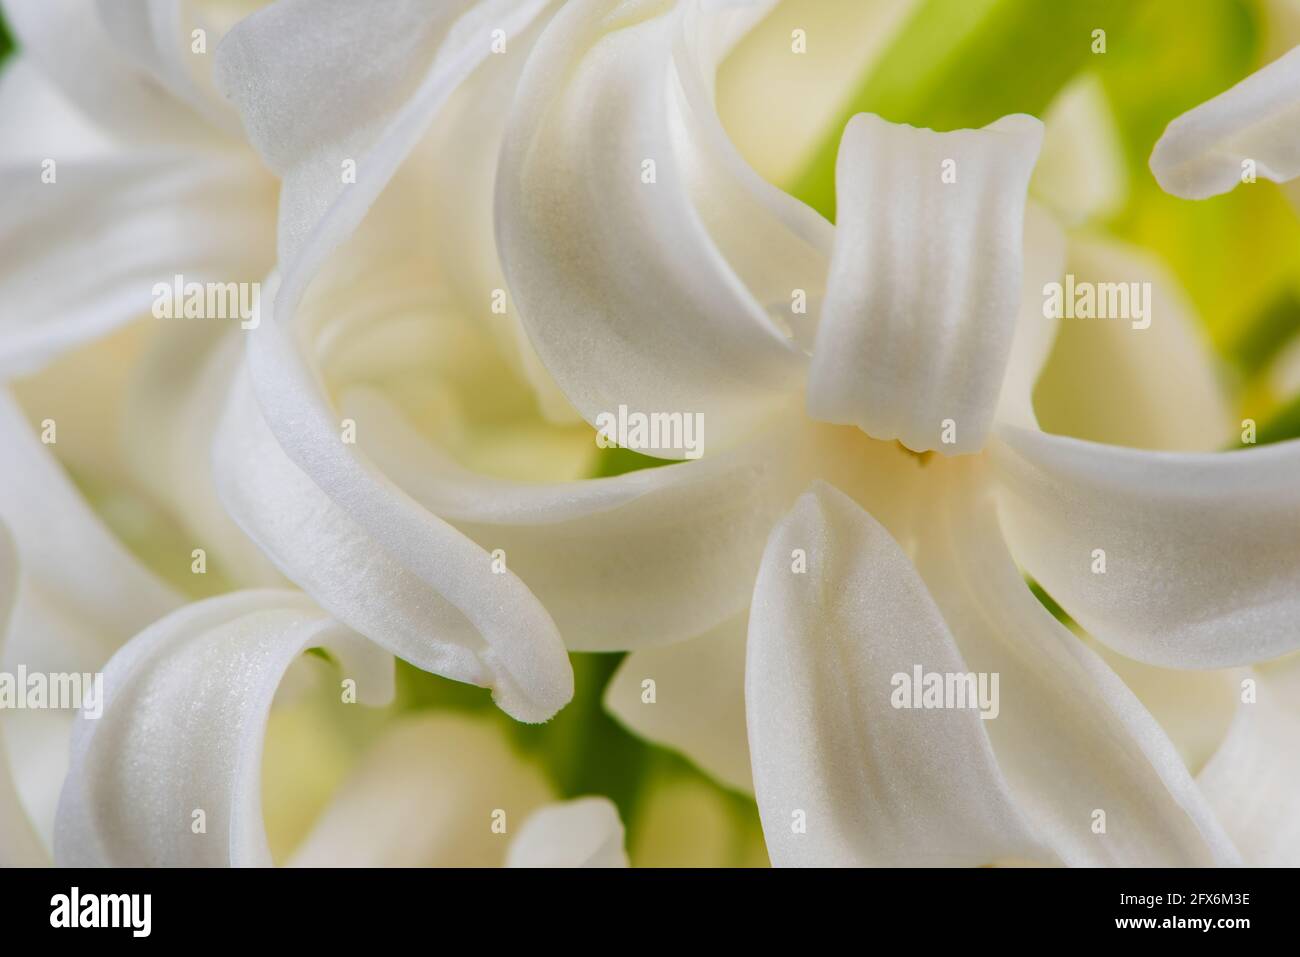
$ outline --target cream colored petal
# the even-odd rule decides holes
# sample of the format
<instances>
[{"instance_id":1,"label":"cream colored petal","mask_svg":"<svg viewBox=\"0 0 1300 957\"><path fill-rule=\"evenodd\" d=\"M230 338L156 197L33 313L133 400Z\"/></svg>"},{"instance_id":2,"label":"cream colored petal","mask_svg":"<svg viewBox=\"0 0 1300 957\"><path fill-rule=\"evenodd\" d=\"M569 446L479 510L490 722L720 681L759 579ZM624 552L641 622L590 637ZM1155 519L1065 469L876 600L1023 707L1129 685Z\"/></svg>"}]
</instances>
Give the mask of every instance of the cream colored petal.
<instances>
[{"instance_id":1,"label":"cream colored petal","mask_svg":"<svg viewBox=\"0 0 1300 957\"><path fill-rule=\"evenodd\" d=\"M451 713L415 715L398 720L376 741L328 806L289 863L294 867L328 867L501 866L513 841L524 840L530 814L554 797L541 768L515 753L499 723Z\"/></svg>"},{"instance_id":2,"label":"cream colored petal","mask_svg":"<svg viewBox=\"0 0 1300 957\"><path fill-rule=\"evenodd\" d=\"M625 658L604 692L604 707L639 737L680 752L723 785L744 792L753 792L745 713L744 684L748 615L741 615L702 635L668 645L634 651Z\"/></svg>"},{"instance_id":3,"label":"cream colored petal","mask_svg":"<svg viewBox=\"0 0 1300 957\"><path fill-rule=\"evenodd\" d=\"M542 807L532 814L510 844L507 856L507 866L533 868L624 868L629 865L624 843L624 829L615 805L606 798L588 797Z\"/></svg>"},{"instance_id":4,"label":"cream colored petal","mask_svg":"<svg viewBox=\"0 0 1300 957\"><path fill-rule=\"evenodd\" d=\"M1068 313L1059 320L1055 346L1043 369L1033 398L1040 425L1046 431L1109 444L1157 450L1208 451L1222 448L1234 436L1227 391L1206 333L1175 279L1161 263L1138 249L1105 239L1077 236L1070 239L1065 271L1074 283L1059 274L1056 278L1063 301L1072 287L1076 306L1083 304L1082 296L1094 295L1097 302L1113 302L1119 315L1111 318L1087 318ZM1040 289L1037 301L1041 315L1047 298Z\"/></svg>"},{"instance_id":5,"label":"cream colored petal","mask_svg":"<svg viewBox=\"0 0 1300 957\"><path fill-rule=\"evenodd\" d=\"M820 483L812 487L771 534L758 580L750 617L745 694L755 789L771 861L778 866L860 866L981 865L1008 858L1054 863L1055 857L1032 830L995 758L985 721L971 709L904 709L894 705L904 691L897 676L911 676L918 665L931 672L963 673L968 670L949 630L911 562L884 528L841 493ZM796 550L805 553L807 570L801 571Z\"/></svg>"}]
</instances>

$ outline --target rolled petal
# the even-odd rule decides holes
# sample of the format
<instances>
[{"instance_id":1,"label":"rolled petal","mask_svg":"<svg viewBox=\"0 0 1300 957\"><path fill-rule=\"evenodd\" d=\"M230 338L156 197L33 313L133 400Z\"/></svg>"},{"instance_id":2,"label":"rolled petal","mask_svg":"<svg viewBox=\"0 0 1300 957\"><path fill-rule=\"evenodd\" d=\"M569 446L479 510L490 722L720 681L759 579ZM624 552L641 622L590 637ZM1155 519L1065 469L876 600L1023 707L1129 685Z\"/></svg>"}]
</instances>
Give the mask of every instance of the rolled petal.
<instances>
[{"instance_id":1,"label":"rolled petal","mask_svg":"<svg viewBox=\"0 0 1300 957\"><path fill-rule=\"evenodd\" d=\"M507 867L536 868L622 868L628 866L628 858L624 846L624 829L615 805L604 797L589 797L544 807L533 813L511 843L507 857Z\"/></svg>"},{"instance_id":2,"label":"rolled petal","mask_svg":"<svg viewBox=\"0 0 1300 957\"><path fill-rule=\"evenodd\" d=\"M538 722L549 718L573 696L573 673L552 619L511 570L494 573L493 556L419 506L380 475L366 468L359 483L330 461L343 447L339 432L300 437L298 450L307 451L321 478L314 482L292 461L266 425L245 373L234 384L213 451L218 491L229 513L282 571L335 617L417 666L454 679L492 688L494 701L519 720ZM291 421L305 421L288 402L275 405ZM259 340L279 327L268 322L259 331Z\"/></svg>"},{"instance_id":3,"label":"rolled petal","mask_svg":"<svg viewBox=\"0 0 1300 957\"><path fill-rule=\"evenodd\" d=\"M31 867L47 865L49 861L48 855L35 832L20 799L4 738L0 734L0 867ZM0 662L5 661L3 651L11 621L12 612L17 599L19 574L17 550L7 528L0 521Z\"/></svg>"},{"instance_id":4,"label":"rolled petal","mask_svg":"<svg viewBox=\"0 0 1300 957\"><path fill-rule=\"evenodd\" d=\"M773 532L756 585L748 641L746 701L755 790L769 852L775 865L981 865L1008 858L1054 862L1012 797L978 711L967 709L905 709L892 704L911 701L897 676L910 679L915 670L959 674L968 670L948 629L907 556L883 528L841 492L815 484ZM797 551L805 555L806 571L800 572Z\"/></svg>"},{"instance_id":5,"label":"rolled petal","mask_svg":"<svg viewBox=\"0 0 1300 957\"><path fill-rule=\"evenodd\" d=\"M1043 135L1041 122L1024 114L1005 117L983 129L942 133L890 123L875 115L859 114L846 126L837 161L837 225L824 305L809 370L808 409L812 418L857 426L876 439L897 440L914 451L938 450L949 455L979 451L993 422L1022 302L1023 244L1026 191Z\"/></svg>"},{"instance_id":6,"label":"rolled petal","mask_svg":"<svg viewBox=\"0 0 1300 957\"><path fill-rule=\"evenodd\" d=\"M499 723L457 714L426 714L401 718L375 742L289 860L292 867L474 867L502 866L512 842L524 840L533 812L555 798L541 768L515 753Z\"/></svg>"},{"instance_id":7,"label":"rolled petal","mask_svg":"<svg viewBox=\"0 0 1300 957\"><path fill-rule=\"evenodd\" d=\"M1172 667L1213 668L1262 661L1300 648L1300 483L1300 442L1294 441L1237 452L1214 454L1142 452L1009 427L1001 429L991 451L1000 478L1003 525L1013 555L1072 617L1099 640L1140 661Z\"/></svg>"},{"instance_id":8,"label":"rolled petal","mask_svg":"<svg viewBox=\"0 0 1300 957\"><path fill-rule=\"evenodd\" d=\"M525 721L544 721L572 696L572 672L552 619L511 570L495 573L491 555L403 494L343 439L316 362L320 324L297 316L302 297L327 257L356 229L452 93L492 53L493 31L503 31L507 41L529 25L546 4L485 0L479 3L385 5L378 13L333 0L326 3L281 3L241 22L223 44L218 66L218 84L239 106L250 135L273 167L284 174L280 237L281 276L273 307L249 342L248 377L257 401L232 400L238 412L227 414L227 479L218 479L222 497L239 523L285 573L343 621L423 668L491 688L502 709ZM287 508L271 507L291 488L298 490ZM382 240L399 247L409 234L395 232ZM380 71L368 62L376 50L385 51ZM261 485L264 475L275 474L277 485ZM388 193L389 207L405 201ZM402 228L420 230L408 217ZM352 58L367 57L364 70Z\"/></svg>"},{"instance_id":9,"label":"rolled petal","mask_svg":"<svg viewBox=\"0 0 1300 957\"><path fill-rule=\"evenodd\" d=\"M1198 775L1197 781L1248 865L1256 867L1300 867L1300 761L1295 744L1300 735L1300 659L1293 657L1256 670L1240 682L1241 697L1235 718L1220 748Z\"/></svg>"},{"instance_id":10,"label":"rolled petal","mask_svg":"<svg viewBox=\"0 0 1300 957\"><path fill-rule=\"evenodd\" d=\"M1173 120L1155 146L1150 157L1150 168L1164 191L1188 199L1201 199L1231 191L1243 178L1246 172L1278 183L1300 176L1300 48L1295 48L1230 89Z\"/></svg>"},{"instance_id":11,"label":"rolled petal","mask_svg":"<svg viewBox=\"0 0 1300 957\"><path fill-rule=\"evenodd\" d=\"M720 5L681 0L650 12L611 0L580 0L560 8L531 53L513 105L497 177L497 242L511 291L536 352L588 423L623 406L635 413L702 413L713 449L733 444L789 399L802 377L811 306L819 299L831 227L808 208L763 182L740 158L726 138L712 106L712 81L718 58L766 5ZM668 458L685 458L683 449L649 439L637 450Z\"/></svg>"},{"instance_id":12,"label":"rolled petal","mask_svg":"<svg viewBox=\"0 0 1300 957\"><path fill-rule=\"evenodd\" d=\"M681 752L707 774L726 786L744 792L753 792L747 733L744 696L747 616L742 614L703 635L669 645L634 651L625 658L605 690L604 707L639 737Z\"/></svg>"},{"instance_id":13,"label":"rolled petal","mask_svg":"<svg viewBox=\"0 0 1300 957\"><path fill-rule=\"evenodd\" d=\"M187 606L153 625L128 643L105 668L103 712L97 719L84 712L74 730L70 771L60 801L55 834L55 862L73 866L263 866L272 863L261 812L261 760L267 720L276 689L293 661L308 648L323 646L339 657L344 676L356 682L357 701L384 705L393 696L393 660L378 648L329 619L297 592L252 591L235 593Z\"/></svg>"},{"instance_id":14,"label":"rolled petal","mask_svg":"<svg viewBox=\"0 0 1300 957\"><path fill-rule=\"evenodd\" d=\"M1059 623L1030 592L1004 544L984 461L964 460L942 474L920 540L916 564L954 636L966 667L976 674L997 675L996 717L984 723L998 762L1024 815L1061 862L1071 866L1207 866L1239 863L1237 852L1166 734L1118 676L1076 636Z\"/></svg>"}]
</instances>

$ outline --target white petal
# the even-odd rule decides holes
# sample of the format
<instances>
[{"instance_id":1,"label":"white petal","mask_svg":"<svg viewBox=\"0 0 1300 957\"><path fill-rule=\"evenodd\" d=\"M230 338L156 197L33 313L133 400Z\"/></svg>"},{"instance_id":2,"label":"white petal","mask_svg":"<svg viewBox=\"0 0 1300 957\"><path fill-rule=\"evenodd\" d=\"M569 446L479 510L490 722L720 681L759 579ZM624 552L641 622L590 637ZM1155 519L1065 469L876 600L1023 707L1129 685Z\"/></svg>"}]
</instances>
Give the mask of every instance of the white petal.
<instances>
[{"instance_id":1,"label":"white petal","mask_svg":"<svg viewBox=\"0 0 1300 957\"><path fill-rule=\"evenodd\" d=\"M1242 180L1246 162L1252 163L1256 176L1281 183L1300 176L1300 48L1296 48L1249 76L1230 89L1173 120L1155 146L1150 157L1150 168L1164 191L1189 199L1202 199L1230 191Z\"/></svg>"},{"instance_id":2,"label":"white petal","mask_svg":"<svg viewBox=\"0 0 1300 957\"><path fill-rule=\"evenodd\" d=\"M1035 838L997 765L983 721L975 710L904 710L891 706L895 674L911 675L916 664L928 671L962 673L968 670L942 618L907 556L881 526L839 491L817 483L772 534L756 586L748 642L746 700L755 789L769 851L775 865L980 865L1007 858L1052 862L1051 854ZM794 572L791 557L796 548L807 553L807 572Z\"/></svg>"},{"instance_id":3,"label":"white petal","mask_svg":"<svg viewBox=\"0 0 1300 957\"><path fill-rule=\"evenodd\" d=\"M74 731L71 768L60 802L55 838L55 860L63 866L260 866L272 863L261 812L261 759L267 718L276 689L289 666L306 649L323 645L341 657L344 675L355 680L359 702L385 704L393 694L392 660L375 646L339 626L297 593L276 591L238 592L185 607L142 632L111 660L104 672L104 709L98 720L82 714ZM194 833L194 811L205 812L206 833Z\"/></svg>"},{"instance_id":4,"label":"white petal","mask_svg":"<svg viewBox=\"0 0 1300 957\"><path fill-rule=\"evenodd\" d=\"M624 829L615 805L604 797L589 797L546 806L533 813L512 841L507 856L507 867L540 868L618 868L629 866L624 844Z\"/></svg>"},{"instance_id":5,"label":"white petal","mask_svg":"<svg viewBox=\"0 0 1300 957\"><path fill-rule=\"evenodd\" d=\"M1227 394L1216 367L1216 358L1204 328L1175 279L1158 260L1136 248L1099 238L1071 237L1065 271L1079 284L1087 283L1099 291L1108 283L1128 285L1128 318L1061 318L1053 352L1044 366L1034 398L1040 425L1050 432L1106 443L1156 450L1205 451L1221 449L1233 435ZM1036 300L1041 317L1044 303L1041 286ZM1141 318L1133 306L1146 299ZM1052 281L1065 282L1059 273Z\"/></svg>"},{"instance_id":6,"label":"white petal","mask_svg":"<svg viewBox=\"0 0 1300 957\"><path fill-rule=\"evenodd\" d=\"M356 390L348 394L343 409L357 424L358 445L406 494L490 551L502 550L507 563L553 615L567 646L573 650L622 650L694 636L741 612L747 605L767 532L818 462L819 447L796 421L773 423L771 435L712 457L613 477L561 483L513 482L484 476L463 468L409 427L397 409L374 392Z\"/></svg>"},{"instance_id":7,"label":"white petal","mask_svg":"<svg viewBox=\"0 0 1300 957\"><path fill-rule=\"evenodd\" d=\"M717 55L763 8L679 2L650 15L612 0L581 0L565 5L548 25L528 60L513 107L497 179L497 240L505 271L522 320L542 360L578 411L590 422L624 404L633 412L702 412L713 449L731 444L782 404L802 376L808 316L791 312L798 290L815 302L819 295L831 230L819 216L764 182L738 158L714 113L711 90ZM682 449L647 445L642 451L670 458L683 458ZM782 328L797 325L792 340Z\"/></svg>"},{"instance_id":8,"label":"white petal","mask_svg":"<svg viewBox=\"0 0 1300 957\"><path fill-rule=\"evenodd\" d=\"M747 735L744 694L747 615L740 615L706 634L669 645L634 651L625 658L605 690L604 706L635 734L660 745L680 751L706 773L728 787L747 793L753 790ZM653 681L653 701L648 698L646 681Z\"/></svg>"},{"instance_id":9,"label":"white petal","mask_svg":"<svg viewBox=\"0 0 1300 957\"><path fill-rule=\"evenodd\" d=\"M291 859L290 866L326 867L501 866L513 833L523 840L526 816L554 797L542 770L515 753L499 723L457 714L428 714L403 718L384 732L339 791Z\"/></svg>"},{"instance_id":10,"label":"white petal","mask_svg":"<svg viewBox=\"0 0 1300 957\"><path fill-rule=\"evenodd\" d=\"M966 666L975 673L998 674L997 716L984 723L999 765L1030 824L1063 863L1072 866L1205 866L1237 863L1237 854L1167 736L1135 696L1093 651L1052 616L1031 593L1005 547L983 461L963 461L944 473L918 551L917 565L955 638ZM1096 811L1105 812L1105 833L1095 833Z\"/></svg>"},{"instance_id":11,"label":"white petal","mask_svg":"<svg viewBox=\"0 0 1300 957\"><path fill-rule=\"evenodd\" d=\"M1254 867L1300 867L1300 756L1295 745L1300 738L1300 659L1292 658L1260 669L1249 676L1256 682L1254 701L1240 703L1232 725L1223 744L1196 779L1240 850L1247 864Z\"/></svg>"},{"instance_id":12,"label":"white petal","mask_svg":"<svg viewBox=\"0 0 1300 957\"><path fill-rule=\"evenodd\" d=\"M234 383L213 448L218 491L229 513L282 571L335 617L422 669L493 689L493 697L505 711L524 721L545 721L573 696L572 671L552 620L513 572L494 574L492 556L411 500L370 467L349 462L342 468L332 459L348 453L333 427L324 435L300 432L297 449L317 470L315 483L290 459L267 426L244 373ZM290 422L308 421L300 410L303 398L290 392L292 384L271 382L272 406ZM257 330L257 342L279 329L272 320Z\"/></svg>"},{"instance_id":13,"label":"white petal","mask_svg":"<svg viewBox=\"0 0 1300 957\"><path fill-rule=\"evenodd\" d=\"M1042 123L1025 115L1007 116L982 129L942 133L890 123L871 114L858 114L846 126L837 161L837 223L826 296L809 370L808 411L816 419L857 426L876 439L897 439L914 451L938 450L950 455L980 450L993 420L1010 353L1022 294L1024 209L1028 181L1042 140ZM955 426L955 442L943 440L947 422Z\"/></svg>"},{"instance_id":14,"label":"white petal","mask_svg":"<svg viewBox=\"0 0 1300 957\"><path fill-rule=\"evenodd\" d=\"M0 160L0 183L7 200L0 208L0 230L10 248L0 268L0 378L33 371L59 353L151 312L158 298L157 283L171 288L178 273L185 281L254 282L261 278L274 255L269 241L272 185L251 156L134 147L84 159L60 157L37 146L41 156L55 160L55 182L44 182L40 159Z\"/></svg>"},{"instance_id":15,"label":"white petal","mask_svg":"<svg viewBox=\"0 0 1300 957\"><path fill-rule=\"evenodd\" d=\"M35 832L20 799L15 783L16 776L11 765L3 736L0 736L0 867L31 867L49 864L48 855ZM0 651L4 649L18 590L19 568L16 548L5 525L0 521ZM0 663L5 662L5 657L0 653Z\"/></svg>"},{"instance_id":16,"label":"white petal","mask_svg":"<svg viewBox=\"0 0 1300 957\"><path fill-rule=\"evenodd\" d=\"M1013 428L1002 428L992 451L1002 482L1001 510L1007 539L1016 558L1084 629L1120 652L1148 663L1175 667L1212 668L1261 661L1300 648L1300 486L1300 441L1235 452L1215 454L1142 452Z\"/></svg>"}]
</instances>

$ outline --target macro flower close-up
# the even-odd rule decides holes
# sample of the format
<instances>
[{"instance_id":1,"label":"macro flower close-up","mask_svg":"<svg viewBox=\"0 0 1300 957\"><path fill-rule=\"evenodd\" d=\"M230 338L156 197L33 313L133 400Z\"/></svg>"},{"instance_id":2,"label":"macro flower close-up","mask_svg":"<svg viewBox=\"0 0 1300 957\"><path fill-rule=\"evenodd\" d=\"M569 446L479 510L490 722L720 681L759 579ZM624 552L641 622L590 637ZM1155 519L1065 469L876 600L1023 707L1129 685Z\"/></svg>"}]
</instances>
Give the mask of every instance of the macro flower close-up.
<instances>
[{"instance_id":1,"label":"macro flower close-up","mask_svg":"<svg viewBox=\"0 0 1300 957\"><path fill-rule=\"evenodd\" d=\"M1300 866L1300 1L1261 0L0 0L0 864L12 867L926 867L1255 868Z\"/></svg>"}]
</instances>

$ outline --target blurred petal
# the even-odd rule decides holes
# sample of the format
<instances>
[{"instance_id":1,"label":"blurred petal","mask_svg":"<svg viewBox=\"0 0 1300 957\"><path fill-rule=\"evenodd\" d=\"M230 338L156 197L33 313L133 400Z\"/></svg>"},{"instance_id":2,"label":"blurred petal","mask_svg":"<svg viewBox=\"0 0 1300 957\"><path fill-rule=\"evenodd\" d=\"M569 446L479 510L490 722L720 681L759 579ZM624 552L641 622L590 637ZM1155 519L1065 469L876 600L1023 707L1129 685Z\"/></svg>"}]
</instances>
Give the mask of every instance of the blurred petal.
<instances>
[{"instance_id":1,"label":"blurred petal","mask_svg":"<svg viewBox=\"0 0 1300 957\"><path fill-rule=\"evenodd\" d=\"M1125 157L1119 132L1101 80L1093 73L1082 75L1062 90L1049 106L1044 119L1045 132L1041 153L1030 182L1030 194L1048 206L1066 225L1074 226L1111 215L1123 206L1127 191Z\"/></svg>"},{"instance_id":2,"label":"blurred petal","mask_svg":"<svg viewBox=\"0 0 1300 957\"><path fill-rule=\"evenodd\" d=\"M181 0L155 0L122 4L108 0L89 9L85 0L4 0L4 17L19 46L79 110L109 133L135 142L188 141L210 137L212 130L184 98L179 99L158 76L146 55L157 38L151 33L139 38L109 29L107 21L168 14L167 7L179 12ZM178 34L169 48L172 56L189 51L189 31Z\"/></svg>"},{"instance_id":3,"label":"blurred petal","mask_svg":"<svg viewBox=\"0 0 1300 957\"><path fill-rule=\"evenodd\" d=\"M543 807L533 813L512 841L507 854L507 866L529 868L619 868L628 866L627 854L624 848L624 829L615 805L604 797L588 797Z\"/></svg>"},{"instance_id":4,"label":"blurred petal","mask_svg":"<svg viewBox=\"0 0 1300 957\"><path fill-rule=\"evenodd\" d=\"M251 156L134 148L83 159L39 151L56 162L54 182L44 182L41 160L0 159L0 183L7 200L0 209L0 234L7 248L0 271L0 378L33 371L59 353L149 313L156 301L155 283L171 286L178 273L187 281L250 282L260 279L271 259L270 233L271 185Z\"/></svg>"},{"instance_id":5,"label":"blurred petal","mask_svg":"<svg viewBox=\"0 0 1300 957\"><path fill-rule=\"evenodd\" d=\"M767 181L786 187L802 172L844 106L918 4L916 0L816 0L781 0L767 17L741 39L722 64L718 74L718 112L726 130L744 157ZM791 55L794 31L802 29L809 53Z\"/></svg>"},{"instance_id":6,"label":"blurred petal","mask_svg":"<svg viewBox=\"0 0 1300 957\"><path fill-rule=\"evenodd\" d=\"M1300 867L1300 756L1295 745L1300 738L1300 659L1292 658L1257 670L1249 676L1256 682L1255 700L1239 702L1237 714L1221 747L1196 779L1227 830L1241 849L1246 864L1255 867Z\"/></svg>"},{"instance_id":7,"label":"blurred petal","mask_svg":"<svg viewBox=\"0 0 1300 957\"><path fill-rule=\"evenodd\" d=\"M123 4L115 0L97 0L95 13L102 21L104 29L136 69L219 130L237 136L240 132L239 118L231 104L218 93L212 79L213 58L224 33L219 22L204 16L203 4L197 0L138 0ZM201 31L202 49L195 31Z\"/></svg>"},{"instance_id":8,"label":"blurred petal","mask_svg":"<svg viewBox=\"0 0 1300 957\"><path fill-rule=\"evenodd\" d=\"M60 90L50 82L31 55L16 50L7 56L0 71L0 113L6 124L6 139L2 147L5 160L36 160L38 170L41 158L83 159L110 151L114 148L113 142L83 114L75 109Z\"/></svg>"},{"instance_id":9,"label":"blurred petal","mask_svg":"<svg viewBox=\"0 0 1300 957\"><path fill-rule=\"evenodd\" d=\"M963 460L944 473L918 553L917 566L954 636L966 667L977 673L999 674L999 715L985 724L997 759L1023 813L1064 864L1072 866L1205 866L1237 863L1237 854L1165 733L1129 689L1102 660L1056 620L1030 592L1004 544L983 461ZM1093 831L1095 811L1104 810L1106 829L1101 835Z\"/></svg>"},{"instance_id":10,"label":"blurred petal","mask_svg":"<svg viewBox=\"0 0 1300 957\"><path fill-rule=\"evenodd\" d=\"M31 867L48 865L49 857L34 830L20 799L4 738L0 735L0 867ZM7 528L0 521L0 651L4 647L17 597L19 573L17 552ZM0 653L0 664L5 660Z\"/></svg>"},{"instance_id":11,"label":"blurred petal","mask_svg":"<svg viewBox=\"0 0 1300 957\"><path fill-rule=\"evenodd\" d=\"M993 458L1002 481L1001 510L1011 553L1089 633L1122 653L1153 664L1185 668L1214 668L1266 660L1300 648L1300 483L1300 442L1294 441L1238 452L1211 454L1144 452L1007 427L993 446Z\"/></svg>"},{"instance_id":12,"label":"blurred petal","mask_svg":"<svg viewBox=\"0 0 1300 957\"><path fill-rule=\"evenodd\" d=\"M1156 259L1134 248L1105 240L1072 237L1065 269L1080 283L1150 284L1145 318L1060 318L1055 347L1043 370L1033 399L1039 422L1046 431L1099 442L1154 450L1205 451L1221 449L1232 436L1232 422L1225 388L1220 381L1209 339L1176 281ZM1040 285L1036 303L1041 317L1044 299Z\"/></svg>"},{"instance_id":13,"label":"blurred petal","mask_svg":"<svg viewBox=\"0 0 1300 957\"><path fill-rule=\"evenodd\" d=\"M907 556L879 524L839 491L818 482L772 533L755 590L748 644L746 699L755 788L769 852L775 865L981 865L1007 858L1052 862L1013 799L978 713L971 709L907 710L891 707L893 675L910 674L918 663L929 671L960 673L968 671L946 625ZM807 572L795 572L791 556L796 548L807 553Z\"/></svg>"},{"instance_id":14,"label":"blurred petal","mask_svg":"<svg viewBox=\"0 0 1300 957\"><path fill-rule=\"evenodd\" d=\"M1230 89L1171 121L1149 157L1151 170L1165 191L1187 199L1202 199L1230 191L1242 180L1245 162L1253 162L1255 175L1278 183L1300 176L1300 48L1296 48L1249 76Z\"/></svg>"},{"instance_id":15,"label":"blurred petal","mask_svg":"<svg viewBox=\"0 0 1300 957\"><path fill-rule=\"evenodd\" d=\"M121 641L174 608L181 600L122 546L82 498L48 450L35 435L10 395L0 392L0 446L5 449L5 467L0 470L0 517L12 531L26 580L55 599L64 613L92 626L110 640ZM104 661L117 647L115 642L98 649L94 664Z\"/></svg>"},{"instance_id":16,"label":"blurred petal","mask_svg":"<svg viewBox=\"0 0 1300 957\"><path fill-rule=\"evenodd\" d=\"M625 658L605 690L604 707L636 735L662 746L678 750L705 772L726 786L744 792L753 792L747 736L744 693L747 616L742 614L703 635L669 645L634 651ZM653 681L653 699L648 699L645 681Z\"/></svg>"},{"instance_id":17,"label":"blurred petal","mask_svg":"<svg viewBox=\"0 0 1300 957\"><path fill-rule=\"evenodd\" d=\"M514 828L524 825L515 840L524 839L527 815L554 797L541 769L514 752L500 723L458 714L427 714L402 718L378 739L292 857L290 866L329 867L501 866Z\"/></svg>"},{"instance_id":18,"label":"blurred petal","mask_svg":"<svg viewBox=\"0 0 1300 957\"><path fill-rule=\"evenodd\" d=\"M1027 185L1042 139L1042 123L1025 115L1007 116L982 129L942 133L890 123L871 114L858 114L846 126L837 161L837 224L826 297L808 375L808 412L814 419L857 426L876 439L897 439L914 451L938 450L950 455L980 450L993 421L1012 346L1022 296L1024 211ZM947 421L955 424L955 441L940 441Z\"/></svg>"},{"instance_id":19,"label":"blurred petal","mask_svg":"<svg viewBox=\"0 0 1300 957\"><path fill-rule=\"evenodd\" d=\"M237 331L204 324L181 323L165 327L135 369L122 419L121 438L135 479L164 505L208 555L209 567L240 587L282 587L285 583L267 556L239 528L220 503L211 455L213 442L228 393L245 351Z\"/></svg>"},{"instance_id":20,"label":"blurred petal","mask_svg":"<svg viewBox=\"0 0 1300 957\"><path fill-rule=\"evenodd\" d=\"M497 241L519 314L543 362L587 422L624 404L634 412L692 412L704 414L711 448L728 447L789 399L802 374L807 316L791 312L798 294L817 300L831 229L818 215L762 181L731 147L714 111L711 90L718 57L765 7L709 5L687 0L651 12L609 0L580 0L565 5L548 25L529 58L513 105L497 179ZM669 458L684 457L681 448L647 447L638 450Z\"/></svg>"},{"instance_id":21,"label":"blurred petal","mask_svg":"<svg viewBox=\"0 0 1300 957\"><path fill-rule=\"evenodd\" d=\"M59 806L55 838L55 859L64 866L260 866L272 863L261 812L261 761L267 718L276 689L293 661L306 649L323 645L341 658L344 676L355 680L359 702L385 704L393 694L392 660L378 648L333 622L297 592L253 591L235 593L187 606L140 633L110 661L104 672L104 709L101 718L79 717L74 731L71 768ZM204 811L206 831L196 833L192 823L195 811Z\"/></svg>"}]
</instances>

